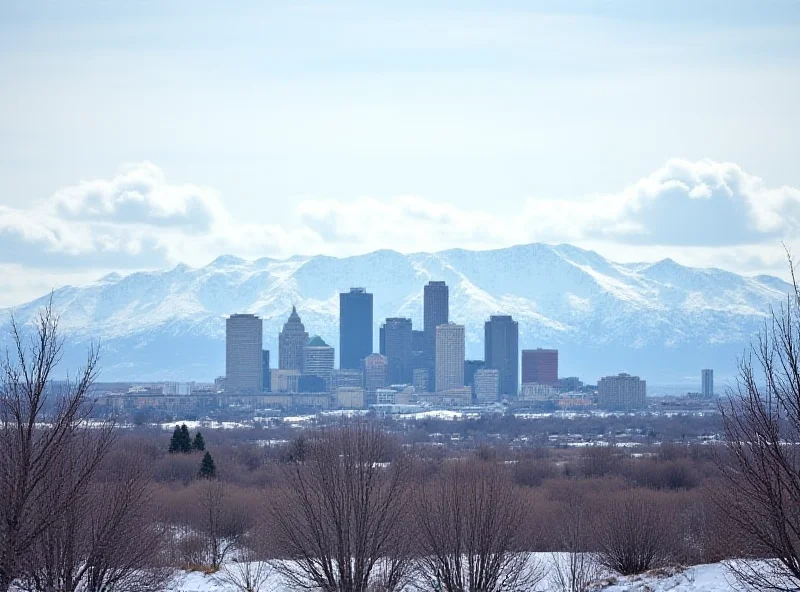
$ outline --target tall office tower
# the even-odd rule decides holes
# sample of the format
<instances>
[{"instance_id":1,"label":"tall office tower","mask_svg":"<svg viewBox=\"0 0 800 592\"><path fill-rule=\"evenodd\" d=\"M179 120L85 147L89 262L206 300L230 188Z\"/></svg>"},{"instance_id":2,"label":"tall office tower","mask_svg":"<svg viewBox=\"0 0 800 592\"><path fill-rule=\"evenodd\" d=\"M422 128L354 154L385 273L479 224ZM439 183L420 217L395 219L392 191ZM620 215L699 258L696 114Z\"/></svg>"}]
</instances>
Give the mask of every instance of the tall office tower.
<instances>
[{"instance_id":1,"label":"tall office tower","mask_svg":"<svg viewBox=\"0 0 800 592\"><path fill-rule=\"evenodd\" d=\"M385 356L378 354L372 354L363 361L364 369L364 387L367 399L367 404L375 404L376 400L376 391L380 388L385 388L388 383L388 361Z\"/></svg>"},{"instance_id":2,"label":"tall office tower","mask_svg":"<svg viewBox=\"0 0 800 592\"><path fill-rule=\"evenodd\" d=\"M295 370L302 371L303 365L303 349L308 342L308 335L297 312L293 305L292 311L279 336L279 369L286 370Z\"/></svg>"},{"instance_id":3,"label":"tall office tower","mask_svg":"<svg viewBox=\"0 0 800 592\"><path fill-rule=\"evenodd\" d=\"M451 323L436 326L436 353L435 362L436 374L435 385L436 393L464 387L465 336L465 326Z\"/></svg>"},{"instance_id":4,"label":"tall office tower","mask_svg":"<svg viewBox=\"0 0 800 592\"><path fill-rule=\"evenodd\" d=\"M485 367L485 363L484 360L465 360L464 365L464 386L473 386L474 382L474 378L477 371Z\"/></svg>"},{"instance_id":5,"label":"tall office tower","mask_svg":"<svg viewBox=\"0 0 800 592\"><path fill-rule=\"evenodd\" d=\"M261 392L262 386L262 354L263 332L262 320L258 316L251 314L233 314L226 321L226 392L255 393Z\"/></svg>"},{"instance_id":6,"label":"tall office tower","mask_svg":"<svg viewBox=\"0 0 800 592\"><path fill-rule=\"evenodd\" d=\"M412 351L416 353L417 352L424 352L425 348L424 330L412 330Z\"/></svg>"},{"instance_id":7,"label":"tall office tower","mask_svg":"<svg viewBox=\"0 0 800 592\"><path fill-rule=\"evenodd\" d=\"M423 369L428 367L425 357L425 351L424 331L420 330L412 330L412 370Z\"/></svg>"},{"instance_id":8,"label":"tall office tower","mask_svg":"<svg viewBox=\"0 0 800 592\"><path fill-rule=\"evenodd\" d=\"M262 392L271 392L271 383L270 360L270 354L269 350L262 350Z\"/></svg>"},{"instance_id":9,"label":"tall office tower","mask_svg":"<svg viewBox=\"0 0 800 592\"><path fill-rule=\"evenodd\" d=\"M478 403L493 403L500 401L501 378L501 374L499 370L495 369L482 368L477 370L474 376L473 392Z\"/></svg>"},{"instance_id":10,"label":"tall office tower","mask_svg":"<svg viewBox=\"0 0 800 592\"><path fill-rule=\"evenodd\" d=\"M386 347L385 330L385 326L381 325L379 329L379 353L382 355L386 355Z\"/></svg>"},{"instance_id":11,"label":"tall office tower","mask_svg":"<svg viewBox=\"0 0 800 592\"><path fill-rule=\"evenodd\" d=\"M534 383L554 386L558 386L558 350L538 348L534 350L522 350L522 384Z\"/></svg>"},{"instance_id":12,"label":"tall office tower","mask_svg":"<svg viewBox=\"0 0 800 592\"><path fill-rule=\"evenodd\" d=\"M449 323L449 289L444 281L430 281L424 288L424 308L423 312L424 320L424 356L426 360L433 389L439 390L435 383L437 374L436 369L436 327Z\"/></svg>"},{"instance_id":13,"label":"tall office tower","mask_svg":"<svg viewBox=\"0 0 800 592\"><path fill-rule=\"evenodd\" d=\"M518 330L518 323L508 315L492 315L485 325L485 368L494 369L500 371L500 394L513 398L518 395L519 363Z\"/></svg>"},{"instance_id":14,"label":"tall office tower","mask_svg":"<svg viewBox=\"0 0 800 592\"><path fill-rule=\"evenodd\" d=\"M365 288L350 288L349 293L340 293L340 315L339 319L340 341L340 369L360 369L362 360L373 352L373 295L366 292Z\"/></svg>"},{"instance_id":15,"label":"tall office tower","mask_svg":"<svg viewBox=\"0 0 800 592\"><path fill-rule=\"evenodd\" d=\"M385 355L388 361L388 376L389 384L410 384L412 380L412 320L405 318L387 318L384 325L385 343Z\"/></svg>"},{"instance_id":16,"label":"tall office tower","mask_svg":"<svg viewBox=\"0 0 800 592\"><path fill-rule=\"evenodd\" d=\"M601 378L598 382L598 407L611 410L626 410L643 408L646 404L646 382L637 376L622 373L616 376L609 376Z\"/></svg>"},{"instance_id":17,"label":"tall office tower","mask_svg":"<svg viewBox=\"0 0 800 592\"><path fill-rule=\"evenodd\" d=\"M712 398L714 395L714 384L713 369L704 369L701 371L702 391L702 396L705 398Z\"/></svg>"},{"instance_id":18,"label":"tall office tower","mask_svg":"<svg viewBox=\"0 0 800 592\"><path fill-rule=\"evenodd\" d=\"M333 347L329 346L320 336L316 335L303 347L303 365L302 372L303 376L314 376L320 378L325 382L326 388L329 388L334 367L335 352Z\"/></svg>"}]
</instances>

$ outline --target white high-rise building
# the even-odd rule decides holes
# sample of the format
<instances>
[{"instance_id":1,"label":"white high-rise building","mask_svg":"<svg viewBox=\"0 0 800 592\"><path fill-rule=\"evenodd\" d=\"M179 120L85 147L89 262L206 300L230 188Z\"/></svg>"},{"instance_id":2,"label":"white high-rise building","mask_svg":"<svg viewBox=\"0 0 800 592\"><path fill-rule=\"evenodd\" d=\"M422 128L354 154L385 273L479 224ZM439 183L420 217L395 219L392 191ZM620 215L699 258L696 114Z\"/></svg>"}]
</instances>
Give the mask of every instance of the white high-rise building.
<instances>
[{"instance_id":1,"label":"white high-rise building","mask_svg":"<svg viewBox=\"0 0 800 592\"><path fill-rule=\"evenodd\" d=\"M262 321L258 316L251 314L233 314L226 321L226 382L225 391L232 393L261 393L263 388L262 375L262 352L263 330Z\"/></svg>"},{"instance_id":2,"label":"white high-rise building","mask_svg":"<svg viewBox=\"0 0 800 592\"><path fill-rule=\"evenodd\" d=\"M320 336L316 335L306 344L303 350L303 364L302 373L305 375L312 375L323 379L326 384L326 388L330 388L331 378L333 373L334 367L335 352L333 347L329 346Z\"/></svg>"},{"instance_id":3,"label":"white high-rise building","mask_svg":"<svg viewBox=\"0 0 800 592\"><path fill-rule=\"evenodd\" d=\"M474 376L473 391L478 403L493 403L499 401L501 385L501 375L498 369L483 368L477 370Z\"/></svg>"},{"instance_id":4,"label":"white high-rise building","mask_svg":"<svg viewBox=\"0 0 800 592\"><path fill-rule=\"evenodd\" d=\"M435 386L437 392L460 388L464 386L465 336L465 326L456 324L448 323L436 327L435 369L436 373Z\"/></svg>"},{"instance_id":5,"label":"white high-rise building","mask_svg":"<svg viewBox=\"0 0 800 592\"><path fill-rule=\"evenodd\" d=\"M701 372L701 380L702 384L701 389L702 396L705 398L712 398L714 395L714 382L713 369L703 369Z\"/></svg>"},{"instance_id":6,"label":"white high-rise building","mask_svg":"<svg viewBox=\"0 0 800 592\"><path fill-rule=\"evenodd\" d=\"M609 376L601 378L598 382L598 406L603 409L622 410L638 409L646 406L646 382L637 376L622 373L616 376Z\"/></svg>"}]
</instances>

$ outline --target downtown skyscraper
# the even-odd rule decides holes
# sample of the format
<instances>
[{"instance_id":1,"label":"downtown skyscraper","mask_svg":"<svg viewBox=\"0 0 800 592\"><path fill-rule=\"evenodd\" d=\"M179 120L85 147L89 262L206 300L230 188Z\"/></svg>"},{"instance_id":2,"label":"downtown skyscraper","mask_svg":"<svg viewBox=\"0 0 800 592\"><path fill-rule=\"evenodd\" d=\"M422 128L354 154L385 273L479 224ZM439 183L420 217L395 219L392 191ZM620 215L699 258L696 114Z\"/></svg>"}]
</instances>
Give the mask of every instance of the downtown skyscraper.
<instances>
[{"instance_id":1,"label":"downtown skyscraper","mask_svg":"<svg viewBox=\"0 0 800 592\"><path fill-rule=\"evenodd\" d=\"M388 361L388 376L389 384L410 384L412 380L412 320L407 318L387 318L384 327L385 355Z\"/></svg>"},{"instance_id":2,"label":"downtown skyscraper","mask_svg":"<svg viewBox=\"0 0 800 592\"><path fill-rule=\"evenodd\" d=\"M339 324L340 338L340 368L357 370L361 368L363 360L373 352L373 295L366 292L365 288L351 288L349 292L340 294Z\"/></svg>"},{"instance_id":3,"label":"downtown skyscraper","mask_svg":"<svg viewBox=\"0 0 800 592\"><path fill-rule=\"evenodd\" d=\"M233 314L226 321L226 391L234 393L260 393L263 388L262 378L263 356L262 352L263 334L262 320L254 314Z\"/></svg>"},{"instance_id":4,"label":"downtown skyscraper","mask_svg":"<svg viewBox=\"0 0 800 592\"><path fill-rule=\"evenodd\" d=\"M303 358L304 348L309 341L309 337L294 305L292 311L279 336L279 369L284 370L295 370L299 372L303 370Z\"/></svg>"},{"instance_id":5,"label":"downtown skyscraper","mask_svg":"<svg viewBox=\"0 0 800 592\"><path fill-rule=\"evenodd\" d=\"M532 350L523 350L521 358L522 372L522 384L540 384L554 386L558 385L558 350L537 348Z\"/></svg>"},{"instance_id":6,"label":"downtown skyscraper","mask_svg":"<svg viewBox=\"0 0 800 592\"><path fill-rule=\"evenodd\" d=\"M436 381L435 385L436 393L464 387L465 337L465 326L448 323L437 326L436 331Z\"/></svg>"},{"instance_id":7,"label":"downtown skyscraper","mask_svg":"<svg viewBox=\"0 0 800 592\"><path fill-rule=\"evenodd\" d=\"M435 384L431 385L438 391L438 388L435 383L437 373L436 368L436 360L437 346L436 341L437 327L449 323L449 289L444 281L430 281L424 288L423 313L424 347L425 345L424 355L429 371L430 380Z\"/></svg>"},{"instance_id":8,"label":"downtown skyscraper","mask_svg":"<svg viewBox=\"0 0 800 592\"><path fill-rule=\"evenodd\" d=\"M500 377L500 394L513 398L518 395L519 365L518 324L510 315L492 315L485 325L485 368L498 370Z\"/></svg>"}]
</instances>

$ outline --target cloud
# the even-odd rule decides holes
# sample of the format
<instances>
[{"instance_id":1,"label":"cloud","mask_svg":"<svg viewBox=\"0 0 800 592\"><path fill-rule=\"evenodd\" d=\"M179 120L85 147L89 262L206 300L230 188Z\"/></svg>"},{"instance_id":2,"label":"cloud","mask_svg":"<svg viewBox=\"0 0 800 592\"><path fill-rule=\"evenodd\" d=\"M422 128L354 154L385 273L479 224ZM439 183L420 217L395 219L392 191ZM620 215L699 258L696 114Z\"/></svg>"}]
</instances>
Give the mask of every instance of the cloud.
<instances>
[{"instance_id":1,"label":"cloud","mask_svg":"<svg viewBox=\"0 0 800 592\"><path fill-rule=\"evenodd\" d=\"M178 227L187 232L207 232L217 223L225 221L227 217L225 209L214 191L191 185L174 185L168 184L162 171L151 163L146 162L125 167L110 181L100 180L85 182L58 191L46 205L57 216L71 220L84 220L129 225L142 224L163 227Z\"/></svg>"},{"instance_id":2,"label":"cloud","mask_svg":"<svg viewBox=\"0 0 800 592\"><path fill-rule=\"evenodd\" d=\"M224 252L249 257L325 254L348 255L386 248L407 252L444 250L450 248L487 249L534 241L569 242L628 260L680 255L680 261L691 264L737 263L756 269L775 266L778 240L794 241L800 234L800 190L792 187L771 187L733 163L673 160L617 193L570 199L532 198L521 200L519 210L508 215L493 212L491 198L483 210L436 202L417 196L399 196L383 199L368 197L352 200L306 199L295 206L293 224L285 225L236 220L226 209L217 191L195 185L170 183L161 169L148 162L123 167L112 179L88 181L63 189L26 210L0 206L0 262L38 269L125 269L166 267L180 261L200 265Z\"/></svg>"},{"instance_id":3,"label":"cloud","mask_svg":"<svg viewBox=\"0 0 800 592\"><path fill-rule=\"evenodd\" d=\"M615 219L624 225L617 227L589 226L588 234L595 237L607 236L623 242L634 244L725 246L796 237L800 232L800 190L790 187L768 188L760 178L747 173L738 165L707 160L693 162L683 160L671 160L663 167L625 190L619 198L611 196L610 201L620 199L622 208L615 208Z\"/></svg>"}]
</instances>

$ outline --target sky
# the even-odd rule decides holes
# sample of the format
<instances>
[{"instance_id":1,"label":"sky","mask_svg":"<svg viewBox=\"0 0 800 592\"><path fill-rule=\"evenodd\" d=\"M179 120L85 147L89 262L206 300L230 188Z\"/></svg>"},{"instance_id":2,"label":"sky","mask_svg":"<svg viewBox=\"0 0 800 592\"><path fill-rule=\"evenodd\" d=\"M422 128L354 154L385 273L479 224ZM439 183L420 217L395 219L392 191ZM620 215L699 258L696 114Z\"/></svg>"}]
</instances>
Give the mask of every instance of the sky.
<instances>
[{"instance_id":1,"label":"sky","mask_svg":"<svg viewBox=\"0 0 800 592\"><path fill-rule=\"evenodd\" d=\"M618 261L654 261L669 257L685 265L720 267L741 273L787 275L783 242L800 255L800 5L794 0L553 1L259 2L177 1L69 2L6 0L0 4L0 306L16 305L67 283L81 284L108 273L206 264L222 253L249 258L320 254L346 256L381 249L415 252L452 248L489 249L530 242L571 243Z\"/></svg>"}]
</instances>

